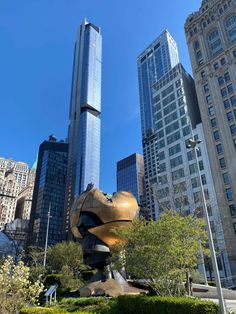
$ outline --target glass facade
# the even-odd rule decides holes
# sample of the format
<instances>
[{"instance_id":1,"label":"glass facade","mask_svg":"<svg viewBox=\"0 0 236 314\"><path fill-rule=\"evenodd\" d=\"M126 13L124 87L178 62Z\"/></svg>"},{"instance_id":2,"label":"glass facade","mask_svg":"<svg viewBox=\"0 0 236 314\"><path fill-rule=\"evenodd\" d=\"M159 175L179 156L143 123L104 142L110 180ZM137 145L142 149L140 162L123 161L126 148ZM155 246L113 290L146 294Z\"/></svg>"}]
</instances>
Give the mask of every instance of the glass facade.
<instances>
[{"instance_id":1,"label":"glass facade","mask_svg":"<svg viewBox=\"0 0 236 314\"><path fill-rule=\"evenodd\" d=\"M70 112L70 119L68 135L69 148L68 163L68 173L66 195L64 224L64 231L66 235L69 230L69 213L75 197L79 196L86 188L89 183L93 183L97 187L99 187L100 168L100 123L101 101L101 80L102 40L100 28L85 20L81 25L78 34L77 40L75 46L73 71L71 97Z\"/></svg>"},{"instance_id":2,"label":"glass facade","mask_svg":"<svg viewBox=\"0 0 236 314\"><path fill-rule=\"evenodd\" d=\"M178 51L176 43L168 31L165 30L144 52L139 55L138 60L139 89L140 93L141 112L142 126L142 133L148 135L153 128L153 121L152 117L153 113L152 102L152 85L177 64L179 63Z\"/></svg>"},{"instance_id":3,"label":"glass facade","mask_svg":"<svg viewBox=\"0 0 236 314\"><path fill-rule=\"evenodd\" d=\"M117 191L125 191L132 192L136 198L139 204L143 201L144 191L143 187L144 173L143 156L139 154L133 154L117 162Z\"/></svg>"},{"instance_id":4,"label":"glass facade","mask_svg":"<svg viewBox=\"0 0 236 314\"><path fill-rule=\"evenodd\" d=\"M62 142L58 142L54 141L45 141L40 145L38 159L35 183L29 229L29 244L40 247L44 247L46 238L46 233L48 218L48 213L50 209L49 229L48 238L48 245L50 246L62 241L62 237L63 219L65 198L67 165L68 157L68 144Z\"/></svg>"}]
</instances>

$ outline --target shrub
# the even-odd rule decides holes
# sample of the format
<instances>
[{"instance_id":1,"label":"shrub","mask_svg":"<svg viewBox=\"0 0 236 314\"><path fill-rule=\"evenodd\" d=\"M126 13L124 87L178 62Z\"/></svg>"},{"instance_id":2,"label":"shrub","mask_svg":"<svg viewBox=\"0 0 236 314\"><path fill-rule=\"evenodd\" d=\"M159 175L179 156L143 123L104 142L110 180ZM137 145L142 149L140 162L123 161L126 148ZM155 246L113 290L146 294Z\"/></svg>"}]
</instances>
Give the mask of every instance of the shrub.
<instances>
[{"instance_id":1,"label":"shrub","mask_svg":"<svg viewBox=\"0 0 236 314\"><path fill-rule=\"evenodd\" d=\"M54 308L25 308L21 310L19 314L68 314L71 313L60 309ZM80 312L76 311L78 312L74 312L74 314L90 314L92 313L84 312Z\"/></svg>"},{"instance_id":2,"label":"shrub","mask_svg":"<svg viewBox=\"0 0 236 314\"><path fill-rule=\"evenodd\" d=\"M198 299L182 297L177 298L171 297L158 297L136 296L121 296L117 298L117 309L122 313L131 314L135 313L136 314L184 314L219 314L219 306L212 302L207 301L203 301Z\"/></svg>"}]
</instances>

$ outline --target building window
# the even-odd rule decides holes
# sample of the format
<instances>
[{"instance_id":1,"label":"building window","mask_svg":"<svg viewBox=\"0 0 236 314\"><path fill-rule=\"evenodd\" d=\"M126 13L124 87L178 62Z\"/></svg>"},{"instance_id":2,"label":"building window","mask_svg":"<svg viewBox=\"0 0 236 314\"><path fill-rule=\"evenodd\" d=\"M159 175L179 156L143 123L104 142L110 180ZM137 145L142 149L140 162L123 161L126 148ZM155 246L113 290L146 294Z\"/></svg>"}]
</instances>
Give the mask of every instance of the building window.
<instances>
[{"instance_id":1,"label":"building window","mask_svg":"<svg viewBox=\"0 0 236 314\"><path fill-rule=\"evenodd\" d=\"M227 33L229 41L232 42L236 40L236 16L234 15L225 20L225 26Z\"/></svg>"},{"instance_id":2,"label":"building window","mask_svg":"<svg viewBox=\"0 0 236 314\"><path fill-rule=\"evenodd\" d=\"M223 153L223 148L222 144L218 144L217 146L216 144L216 150L218 155L219 155Z\"/></svg>"},{"instance_id":3,"label":"building window","mask_svg":"<svg viewBox=\"0 0 236 314\"><path fill-rule=\"evenodd\" d=\"M236 50L234 50L233 53L233 57L236 57Z\"/></svg>"},{"instance_id":4,"label":"building window","mask_svg":"<svg viewBox=\"0 0 236 314\"><path fill-rule=\"evenodd\" d=\"M189 168L190 174L193 174L197 172L197 167L196 163L194 164L189 165Z\"/></svg>"},{"instance_id":5,"label":"building window","mask_svg":"<svg viewBox=\"0 0 236 314\"><path fill-rule=\"evenodd\" d=\"M183 164L182 156L180 156L182 155L178 156L170 160L170 164L171 168L173 168L181 164Z\"/></svg>"},{"instance_id":6,"label":"building window","mask_svg":"<svg viewBox=\"0 0 236 314\"><path fill-rule=\"evenodd\" d=\"M229 178L228 173L223 173L225 174L222 174L224 184L227 184L225 185L229 184Z\"/></svg>"},{"instance_id":7,"label":"building window","mask_svg":"<svg viewBox=\"0 0 236 314\"><path fill-rule=\"evenodd\" d=\"M203 161L199 161L199 167L200 171L204 170L204 166Z\"/></svg>"},{"instance_id":8,"label":"building window","mask_svg":"<svg viewBox=\"0 0 236 314\"><path fill-rule=\"evenodd\" d=\"M207 206L208 216L212 216L212 210L211 205L209 205Z\"/></svg>"},{"instance_id":9,"label":"building window","mask_svg":"<svg viewBox=\"0 0 236 314\"><path fill-rule=\"evenodd\" d=\"M228 188L224 191L226 192L226 196L228 201L232 201L233 199L233 195L232 188Z\"/></svg>"},{"instance_id":10,"label":"building window","mask_svg":"<svg viewBox=\"0 0 236 314\"><path fill-rule=\"evenodd\" d=\"M207 183L206 177L204 173L202 176L201 174L201 177L202 185L206 185Z\"/></svg>"},{"instance_id":11,"label":"building window","mask_svg":"<svg viewBox=\"0 0 236 314\"><path fill-rule=\"evenodd\" d=\"M234 119L232 111L231 111L226 114L228 121L232 121Z\"/></svg>"},{"instance_id":12,"label":"building window","mask_svg":"<svg viewBox=\"0 0 236 314\"><path fill-rule=\"evenodd\" d=\"M195 41L194 43L194 47L196 58L196 60L199 65L203 63L203 59L201 50L200 45L198 41Z\"/></svg>"},{"instance_id":13,"label":"building window","mask_svg":"<svg viewBox=\"0 0 236 314\"><path fill-rule=\"evenodd\" d=\"M209 87L208 83L204 85L204 92L207 93L209 92ZM208 97L208 96L207 95L207 97Z\"/></svg>"},{"instance_id":14,"label":"building window","mask_svg":"<svg viewBox=\"0 0 236 314\"><path fill-rule=\"evenodd\" d=\"M213 106L212 106L208 108L209 115L212 116L215 114Z\"/></svg>"},{"instance_id":15,"label":"building window","mask_svg":"<svg viewBox=\"0 0 236 314\"><path fill-rule=\"evenodd\" d=\"M233 86L234 85L231 84L227 85L227 89L229 94L233 92L234 91Z\"/></svg>"},{"instance_id":16,"label":"building window","mask_svg":"<svg viewBox=\"0 0 236 314\"><path fill-rule=\"evenodd\" d=\"M213 133L213 134L215 141L218 141L220 139L219 132L218 130Z\"/></svg>"},{"instance_id":17,"label":"building window","mask_svg":"<svg viewBox=\"0 0 236 314\"><path fill-rule=\"evenodd\" d=\"M233 223L234 231L236 235L236 223Z\"/></svg>"},{"instance_id":18,"label":"building window","mask_svg":"<svg viewBox=\"0 0 236 314\"><path fill-rule=\"evenodd\" d=\"M224 100L223 104L224 102L224 107L225 109L229 109L230 108L230 104L229 99L228 99Z\"/></svg>"},{"instance_id":19,"label":"building window","mask_svg":"<svg viewBox=\"0 0 236 314\"><path fill-rule=\"evenodd\" d=\"M235 204L231 204L230 206L229 204L230 213L231 211L231 216L236 216L236 208Z\"/></svg>"},{"instance_id":20,"label":"building window","mask_svg":"<svg viewBox=\"0 0 236 314\"><path fill-rule=\"evenodd\" d=\"M221 169L227 168L226 167L226 165L225 160L226 159L222 158L220 159L219 160L219 161Z\"/></svg>"},{"instance_id":21,"label":"building window","mask_svg":"<svg viewBox=\"0 0 236 314\"><path fill-rule=\"evenodd\" d=\"M213 118L212 120L211 118L211 124L212 128L215 128L217 126L216 119L217 118Z\"/></svg>"},{"instance_id":22,"label":"building window","mask_svg":"<svg viewBox=\"0 0 236 314\"><path fill-rule=\"evenodd\" d=\"M199 186L199 178L197 177L191 179L192 188L195 188Z\"/></svg>"},{"instance_id":23,"label":"building window","mask_svg":"<svg viewBox=\"0 0 236 314\"><path fill-rule=\"evenodd\" d=\"M230 96L230 101L232 106L236 105L236 98L234 94L231 98Z\"/></svg>"},{"instance_id":24,"label":"building window","mask_svg":"<svg viewBox=\"0 0 236 314\"><path fill-rule=\"evenodd\" d=\"M201 73L201 78L205 78L206 77L206 73L205 70L202 70ZM235 58L236 56L236 50L235 52Z\"/></svg>"},{"instance_id":25,"label":"building window","mask_svg":"<svg viewBox=\"0 0 236 314\"><path fill-rule=\"evenodd\" d=\"M218 79L218 83L220 87L221 86L224 85L224 81L223 77L219 77Z\"/></svg>"},{"instance_id":26,"label":"building window","mask_svg":"<svg viewBox=\"0 0 236 314\"><path fill-rule=\"evenodd\" d=\"M235 124L231 124L233 125L230 125L230 130L232 135L235 135L236 133L236 125Z\"/></svg>"},{"instance_id":27,"label":"building window","mask_svg":"<svg viewBox=\"0 0 236 314\"><path fill-rule=\"evenodd\" d=\"M228 82L230 81L230 77L229 72L226 72L224 75L225 81Z\"/></svg>"},{"instance_id":28,"label":"building window","mask_svg":"<svg viewBox=\"0 0 236 314\"><path fill-rule=\"evenodd\" d=\"M227 92L226 88L222 88L221 91L221 93L222 97L226 97L227 96Z\"/></svg>"},{"instance_id":29,"label":"building window","mask_svg":"<svg viewBox=\"0 0 236 314\"><path fill-rule=\"evenodd\" d=\"M214 62L214 70L217 70L219 67L219 65L217 61L215 64Z\"/></svg>"},{"instance_id":30,"label":"building window","mask_svg":"<svg viewBox=\"0 0 236 314\"><path fill-rule=\"evenodd\" d=\"M192 151L187 152L187 157L189 162L190 161L194 159L195 159L195 154L194 150L190 150Z\"/></svg>"},{"instance_id":31,"label":"building window","mask_svg":"<svg viewBox=\"0 0 236 314\"><path fill-rule=\"evenodd\" d=\"M221 40L217 29L212 30L208 36L208 42L210 50L210 51L213 56L220 52L222 49Z\"/></svg>"},{"instance_id":32,"label":"building window","mask_svg":"<svg viewBox=\"0 0 236 314\"><path fill-rule=\"evenodd\" d=\"M208 105L212 104L212 99L211 95L207 95L209 96L206 96L206 100Z\"/></svg>"},{"instance_id":33,"label":"building window","mask_svg":"<svg viewBox=\"0 0 236 314\"><path fill-rule=\"evenodd\" d=\"M226 63L226 62L225 58L221 58L220 62L222 66Z\"/></svg>"}]
</instances>

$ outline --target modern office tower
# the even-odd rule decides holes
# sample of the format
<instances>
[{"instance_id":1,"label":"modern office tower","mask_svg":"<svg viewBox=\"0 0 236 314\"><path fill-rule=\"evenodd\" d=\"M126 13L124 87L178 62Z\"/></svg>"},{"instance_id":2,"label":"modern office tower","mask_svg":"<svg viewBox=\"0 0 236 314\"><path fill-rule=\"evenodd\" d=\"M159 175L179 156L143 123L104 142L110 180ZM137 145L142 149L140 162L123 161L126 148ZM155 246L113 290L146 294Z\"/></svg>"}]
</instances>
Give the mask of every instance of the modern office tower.
<instances>
[{"instance_id":1,"label":"modern office tower","mask_svg":"<svg viewBox=\"0 0 236 314\"><path fill-rule=\"evenodd\" d=\"M102 44L101 29L93 24L85 20L82 24L79 29L75 46L72 84L71 95L70 113L69 115L70 121L68 135L69 148L68 163L68 172L65 208L64 229L65 237L69 230L69 213L75 197L81 194L86 188L89 183L93 183L97 187L99 187L100 166L100 123L101 101L101 52Z\"/></svg>"},{"instance_id":2,"label":"modern office tower","mask_svg":"<svg viewBox=\"0 0 236 314\"><path fill-rule=\"evenodd\" d=\"M157 219L164 209L180 210L183 214L195 214L202 215L202 196L200 190L200 181L194 151L187 149L186 146L187 141L194 136L203 139L203 135L200 115L196 93L193 79L185 70L180 63L175 65L150 84L150 75L158 71L159 63L150 63L149 58L154 58L155 50L155 46L161 48L161 44L159 44L159 38L138 57L139 79L139 84L141 104L141 116L144 159L145 178L146 200L150 218ZM198 156L202 182L204 186L205 194L211 221L211 226L217 240L217 244L219 253L218 258L219 265L223 265L221 269L221 276L225 277L229 275L228 259L219 216L219 210L215 192L212 182L212 176L209 167L208 155L207 154L204 140L200 145L199 156ZM144 101L144 94L149 95L149 102ZM146 129L146 121L150 120L150 128ZM176 48L176 43L172 45ZM166 54L171 54L167 50ZM145 109L150 107L151 110Z\"/></svg>"},{"instance_id":3,"label":"modern office tower","mask_svg":"<svg viewBox=\"0 0 236 314\"><path fill-rule=\"evenodd\" d=\"M28 164L10 159L6 159L1 157L0 160L0 230L2 230L5 224L13 221L15 217L16 211L16 207L19 197L23 190L27 190L33 183L32 175L30 170ZM22 215L28 218L29 214L31 205L28 199L26 203L22 208ZM31 197L29 194L29 199Z\"/></svg>"},{"instance_id":4,"label":"modern office tower","mask_svg":"<svg viewBox=\"0 0 236 314\"><path fill-rule=\"evenodd\" d=\"M68 144L62 141L58 142L54 136L50 136L48 141L44 141L39 148L38 158L35 182L29 228L29 233L28 244L40 247L45 247L46 231L48 226L48 246L53 245L59 242L63 239L62 232L66 182L66 177L68 157Z\"/></svg>"},{"instance_id":5,"label":"modern office tower","mask_svg":"<svg viewBox=\"0 0 236 314\"><path fill-rule=\"evenodd\" d=\"M236 185L235 181L236 175L236 0L231 0L227 1L223 0L206 1L203 1L199 10L188 17L185 26L185 30L195 81L196 89L202 120L205 139L210 160L210 166L213 177L213 180L223 228L224 237L232 275L236 276Z\"/></svg>"},{"instance_id":6,"label":"modern office tower","mask_svg":"<svg viewBox=\"0 0 236 314\"><path fill-rule=\"evenodd\" d=\"M141 204L143 200L144 194L144 172L143 155L135 153L117 162L117 191L125 191L132 192L136 198L139 204Z\"/></svg>"}]
</instances>

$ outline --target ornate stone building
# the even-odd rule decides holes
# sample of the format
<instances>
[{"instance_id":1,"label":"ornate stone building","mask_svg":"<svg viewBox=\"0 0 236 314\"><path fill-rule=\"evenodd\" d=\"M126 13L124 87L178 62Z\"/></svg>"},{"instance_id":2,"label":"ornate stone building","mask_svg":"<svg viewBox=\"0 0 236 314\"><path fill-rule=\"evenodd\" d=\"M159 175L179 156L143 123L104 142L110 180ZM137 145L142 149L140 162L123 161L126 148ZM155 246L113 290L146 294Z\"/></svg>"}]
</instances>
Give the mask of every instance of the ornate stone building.
<instances>
[{"instance_id":1,"label":"ornate stone building","mask_svg":"<svg viewBox=\"0 0 236 314\"><path fill-rule=\"evenodd\" d=\"M219 207L227 253L229 258L230 270L232 272L227 274L229 278L231 275L236 276L236 185L235 181L236 175L236 0L203 0L199 10L188 17L185 26L185 30L193 71L205 138L210 159L210 166L212 171L217 200Z\"/></svg>"},{"instance_id":2,"label":"ornate stone building","mask_svg":"<svg viewBox=\"0 0 236 314\"><path fill-rule=\"evenodd\" d=\"M1 231L6 223L10 223L16 218L29 219L30 214L35 173L34 169L30 170L28 164L21 162L15 161L11 159L6 159L1 157L0 160L0 229Z\"/></svg>"}]
</instances>

